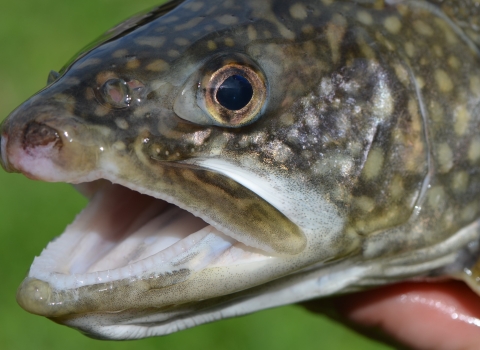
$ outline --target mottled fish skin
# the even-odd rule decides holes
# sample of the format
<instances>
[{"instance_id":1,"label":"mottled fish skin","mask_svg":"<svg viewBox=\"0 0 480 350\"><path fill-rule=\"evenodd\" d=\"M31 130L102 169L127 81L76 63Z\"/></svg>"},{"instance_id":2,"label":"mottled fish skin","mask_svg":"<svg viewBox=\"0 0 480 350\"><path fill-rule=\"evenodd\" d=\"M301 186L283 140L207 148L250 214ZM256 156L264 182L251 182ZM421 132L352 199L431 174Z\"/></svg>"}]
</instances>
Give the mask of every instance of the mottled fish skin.
<instances>
[{"instance_id":1,"label":"mottled fish skin","mask_svg":"<svg viewBox=\"0 0 480 350\"><path fill-rule=\"evenodd\" d=\"M266 262L246 266L206 268L198 272L181 267L163 274L62 289L31 276L19 287L18 300L24 308L102 338L135 338L165 334L202 323L321 296L351 291L419 276L453 276L466 279L475 290L475 264L478 254L480 199L480 78L478 25L480 14L469 12L473 1L370 1L197 0L173 2L134 18L113 29L60 71L60 77L52 76L50 85L15 110L3 124L1 150L3 167L39 180L81 183L103 178L172 203L190 211L235 240L272 257ZM203 89L208 85L205 78L230 65L235 65L255 80L251 114L213 117Z\"/></svg>"}]
</instances>

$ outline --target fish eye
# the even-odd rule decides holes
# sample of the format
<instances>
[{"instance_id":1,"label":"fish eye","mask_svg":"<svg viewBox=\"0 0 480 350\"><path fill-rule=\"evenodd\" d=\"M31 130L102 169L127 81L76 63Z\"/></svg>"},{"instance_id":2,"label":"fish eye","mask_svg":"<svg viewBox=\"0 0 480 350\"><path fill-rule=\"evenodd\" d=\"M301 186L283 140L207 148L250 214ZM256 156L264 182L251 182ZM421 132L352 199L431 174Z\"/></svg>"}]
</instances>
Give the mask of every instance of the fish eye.
<instances>
[{"instance_id":1,"label":"fish eye","mask_svg":"<svg viewBox=\"0 0 480 350\"><path fill-rule=\"evenodd\" d=\"M173 109L176 115L180 118L198 125L212 125L229 128L239 128L250 124L259 119L267 108L269 92L268 81L261 67L248 56L242 53L230 53L216 54L207 60L188 77L175 99Z\"/></svg>"},{"instance_id":2,"label":"fish eye","mask_svg":"<svg viewBox=\"0 0 480 350\"><path fill-rule=\"evenodd\" d=\"M241 75L232 75L225 80L219 87L216 93L216 99L220 105L229 110L239 110L245 107L251 100L253 96L253 88L249 80Z\"/></svg>"},{"instance_id":3,"label":"fish eye","mask_svg":"<svg viewBox=\"0 0 480 350\"><path fill-rule=\"evenodd\" d=\"M250 123L256 120L259 116L266 99L266 84L263 75L260 71L247 64L234 62L230 62L221 67L204 77L197 92L197 98L199 106L213 119L213 124L221 126L232 127L239 127Z\"/></svg>"}]
</instances>

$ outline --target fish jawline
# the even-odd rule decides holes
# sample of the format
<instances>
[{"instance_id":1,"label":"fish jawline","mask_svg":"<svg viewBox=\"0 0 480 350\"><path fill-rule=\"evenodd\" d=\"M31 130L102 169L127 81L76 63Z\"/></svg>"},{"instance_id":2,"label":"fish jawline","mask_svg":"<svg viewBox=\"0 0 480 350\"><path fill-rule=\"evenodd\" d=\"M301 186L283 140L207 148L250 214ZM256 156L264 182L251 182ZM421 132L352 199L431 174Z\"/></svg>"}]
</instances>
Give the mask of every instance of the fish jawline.
<instances>
[{"instance_id":1,"label":"fish jawline","mask_svg":"<svg viewBox=\"0 0 480 350\"><path fill-rule=\"evenodd\" d=\"M269 257L267 253L245 245L224 234L193 214L163 200L137 192L126 187L103 180L97 180L92 182L75 186L91 200L87 206L66 229L62 235L52 240L32 264L28 277L48 282L54 289L62 290L126 279L136 280L158 274L170 272L181 267L186 268L191 272L199 271L207 267L222 266L262 260Z\"/></svg>"}]
</instances>

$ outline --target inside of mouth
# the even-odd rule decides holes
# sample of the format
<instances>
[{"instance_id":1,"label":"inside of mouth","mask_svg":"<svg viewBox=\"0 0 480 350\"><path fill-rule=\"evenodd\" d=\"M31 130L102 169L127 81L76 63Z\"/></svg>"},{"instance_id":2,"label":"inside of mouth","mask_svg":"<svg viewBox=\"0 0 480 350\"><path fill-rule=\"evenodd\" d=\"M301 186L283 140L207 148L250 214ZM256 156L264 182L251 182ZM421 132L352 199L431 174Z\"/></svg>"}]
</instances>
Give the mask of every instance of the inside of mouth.
<instances>
[{"instance_id":1,"label":"inside of mouth","mask_svg":"<svg viewBox=\"0 0 480 350\"><path fill-rule=\"evenodd\" d=\"M59 289L75 288L80 286L107 282L127 278L139 278L149 271L157 270L163 265L168 273L168 264L183 254L194 251L202 242L209 241L208 253L200 254L205 257L194 264L199 268L207 265L211 266L238 263L266 258L265 254L232 239L191 213L165 201L134 191L120 185L115 185L103 179L80 187L81 191L91 198L90 202L63 234L50 242L39 257L35 258L30 270L29 276L49 282Z\"/></svg>"}]
</instances>

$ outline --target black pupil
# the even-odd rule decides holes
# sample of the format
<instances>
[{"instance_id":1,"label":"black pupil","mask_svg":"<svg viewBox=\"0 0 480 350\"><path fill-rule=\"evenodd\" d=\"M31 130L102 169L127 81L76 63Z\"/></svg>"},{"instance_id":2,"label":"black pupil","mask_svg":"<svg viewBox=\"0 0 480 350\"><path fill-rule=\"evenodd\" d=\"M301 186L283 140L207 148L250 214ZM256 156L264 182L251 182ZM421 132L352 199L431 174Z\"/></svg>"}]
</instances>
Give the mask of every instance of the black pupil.
<instances>
[{"instance_id":1,"label":"black pupil","mask_svg":"<svg viewBox=\"0 0 480 350\"><path fill-rule=\"evenodd\" d=\"M238 75L232 75L224 81L217 91L216 97L218 102L224 107L229 110L239 110L246 106L250 101L253 95L253 89L251 84L245 77Z\"/></svg>"}]
</instances>

